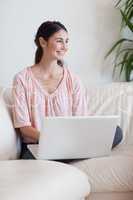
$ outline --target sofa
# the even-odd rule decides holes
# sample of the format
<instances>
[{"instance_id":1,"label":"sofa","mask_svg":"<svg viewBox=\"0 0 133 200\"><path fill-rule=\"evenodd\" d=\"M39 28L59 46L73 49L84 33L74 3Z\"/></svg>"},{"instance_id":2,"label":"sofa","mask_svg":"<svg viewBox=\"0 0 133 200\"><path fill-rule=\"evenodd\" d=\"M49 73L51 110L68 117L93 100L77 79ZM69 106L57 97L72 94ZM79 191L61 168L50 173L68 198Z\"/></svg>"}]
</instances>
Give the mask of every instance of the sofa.
<instances>
[{"instance_id":1,"label":"sofa","mask_svg":"<svg viewBox=\"0 0 133 200\"><path fill-rule=\"evenodd\" d=\"M111 200L132 200L133 198L133 83L121 82L112 83L100 86L93 86L87 88L87 97L88 107L91 115L101 115L116 114L120 116L119 125L123 131L123 139L121 143L113 149L109 157L95 158L77 162L73 162L72 165L76 166L87 174L89 181L91 185L91 194L88 198L88 200L102 200L106 199Z\"/></svg>"},{"instance_id":2,"label":"sofa","mask_svg":"<svg viewBox=\"0 0 133 200\"><path fill-rule=\"evenodd\" d=\"M74 161L69 164L78 169L87 175L88 181L90 184L91 192L85 200L102 200L106 199L111 200L133 200L133 83L119 82L115 82L104 85L94 86L88 86L86 91L89 113L91 115L107 115L116 114L120 116L119 125L123 131L123 138L122 142L113 149L110 156L90 159L86 159L81 161ZM14 160L19 159L19 156L21 148L21 144L20 139L16 131L13 127L12 122L12 117L11 108L12 104L11 91L6 88L0 88L0 116L2 116L0 120L0 132L2 129L2 135L0 135L0 141L2 145L0 147L0 160Z\"/></svg>"}]
</instances>

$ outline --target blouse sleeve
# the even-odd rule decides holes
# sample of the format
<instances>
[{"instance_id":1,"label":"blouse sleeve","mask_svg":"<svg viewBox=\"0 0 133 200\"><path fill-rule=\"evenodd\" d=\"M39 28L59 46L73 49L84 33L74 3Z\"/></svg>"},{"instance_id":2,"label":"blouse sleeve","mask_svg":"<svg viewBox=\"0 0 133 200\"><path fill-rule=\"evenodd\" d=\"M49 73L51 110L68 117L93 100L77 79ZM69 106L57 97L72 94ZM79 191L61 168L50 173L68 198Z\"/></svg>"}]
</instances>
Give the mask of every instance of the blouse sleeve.
<instances>
[{"instance_id":1,"label":"blouse sleeve","mask_svg":"<svg viewBox=\"0 0 133 200\"><path fill-rule=\"evenodd\" d=\"M14 127L17 128L27 126L31 126L31 124L29 115L28 104L26 96L26 93L24 85L20 77L16 75L14 78L13 82L12 93L13 101L13 105L12 109L13 119Z\"/></svg>"},{"instance_id":2,"label":"blouse sleeve","mask_svg":"<svg viewBox=\"0 0 133 200\"><path fill-rule=\"evenodd\" d=\"M74 116L78 115L79 116L83 116L88 115L87 97L86 94L85 88L84 88L82 83L80 79L76 76L74 79L74 83L73 84L74 86L73 91L74 89L73 94L73 102L72 111Z\"/></svg>"}]
</instances>

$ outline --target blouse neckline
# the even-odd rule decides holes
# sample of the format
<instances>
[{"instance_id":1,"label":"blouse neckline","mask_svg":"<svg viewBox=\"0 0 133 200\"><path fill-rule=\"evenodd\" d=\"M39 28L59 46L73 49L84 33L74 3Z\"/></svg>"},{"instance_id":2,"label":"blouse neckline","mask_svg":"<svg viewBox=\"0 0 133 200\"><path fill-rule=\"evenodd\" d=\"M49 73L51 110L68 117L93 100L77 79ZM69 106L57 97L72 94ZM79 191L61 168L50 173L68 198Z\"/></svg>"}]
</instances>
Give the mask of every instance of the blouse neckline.
<instances>
[{"instance_id":1,"label":"blouse neckline","mask_svg":"<svg viewBox=\"0 0 133 200\"><path fill-rule=\"evenodd\" d=\"M47 92L39 82L35 76L34 75L31 68L33 67L30 67L32 66L28 67L29 73L30 71L30 76L34 81L39 88L42 92L43 93L47 96L50 97L55 96L58 92L62 86L65 78L66 72L65 67L63 67L63 73L62 77L59 82L55 90L51 93Z\"/></svg>"}]
</instances>

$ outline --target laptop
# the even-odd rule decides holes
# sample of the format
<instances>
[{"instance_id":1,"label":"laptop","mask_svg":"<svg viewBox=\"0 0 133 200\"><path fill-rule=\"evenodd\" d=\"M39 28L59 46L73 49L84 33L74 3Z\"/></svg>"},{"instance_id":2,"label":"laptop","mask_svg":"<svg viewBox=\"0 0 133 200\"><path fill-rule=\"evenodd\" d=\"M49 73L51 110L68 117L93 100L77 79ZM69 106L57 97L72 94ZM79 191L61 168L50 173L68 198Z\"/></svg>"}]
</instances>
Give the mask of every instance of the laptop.
<instances>
[{"instance_id":1,"label":"laptop","mask_svg":"<svg viewBox=\"0 0 133 200\"><path fill-rule=\"evenodd\" d=\"M110 155L113 141L117 125L119 120L119 116L113 115L109 116L106 115L102 116L81 116L59 117L48 117L44 118L43 124L39 140L39 144L28 145L29 149L36 159L54 160L69 159L75 159L92 158L97 157L106 156Z\"/></svg>"}]
</instances>

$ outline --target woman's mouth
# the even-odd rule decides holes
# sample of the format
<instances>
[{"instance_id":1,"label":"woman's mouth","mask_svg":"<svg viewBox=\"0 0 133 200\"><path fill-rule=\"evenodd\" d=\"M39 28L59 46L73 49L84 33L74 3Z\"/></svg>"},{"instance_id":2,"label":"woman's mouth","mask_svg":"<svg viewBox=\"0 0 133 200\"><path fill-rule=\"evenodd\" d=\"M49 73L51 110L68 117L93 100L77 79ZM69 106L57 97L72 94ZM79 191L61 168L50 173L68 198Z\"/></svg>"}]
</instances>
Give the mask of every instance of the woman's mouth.
<instances>
[{"instance_id":1,"label":"woman's mouth","mask_svg":"<svg viewBox=\"0 0 133 200\"><path fill-rule=\"evenodd\" d=\"M64 53L64 51L57 51L57 53L63 55Z\"/></svg>"},{"instance_id":2,"label":"woman's mouth","mask_svg":"<svg viewBox=\"0 0 133 200\"><path fill-rule=\"evenodd\" d=\"M64 51L57 51L57 53L59 56L63 56L64 55Z\"/></svg>"}]
</instances>

